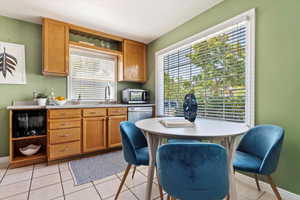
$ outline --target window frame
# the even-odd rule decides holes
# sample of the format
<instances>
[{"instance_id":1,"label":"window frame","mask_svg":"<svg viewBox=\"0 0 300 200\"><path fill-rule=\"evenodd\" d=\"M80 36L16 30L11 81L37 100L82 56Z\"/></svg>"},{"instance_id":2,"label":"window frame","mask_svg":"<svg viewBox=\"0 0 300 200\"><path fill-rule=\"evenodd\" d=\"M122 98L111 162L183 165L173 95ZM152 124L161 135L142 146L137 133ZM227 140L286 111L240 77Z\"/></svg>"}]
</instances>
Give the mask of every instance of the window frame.
<instances>
[{"instance_id":1,"label":"window frame","mask_svg":"<svg viewBox=\"0 0 300 200\"><path fill-rule=\"evenodd\" d=\"M116 60L114 68L115 68L114 71L115 76L114 77L114 81L113 81L115 86L113 91L110 91L114 93L114 98L109 101L115 102L116 100L117 102L117 94L118 76L118 72L119 58L115 54L111 54L106 52L92 49L70 45L69 52L69 57L71 57L71 51L74 50L89 52L92 54L102 54L102 56L115 57L116 57ZM71 98L72 96L72 90L71 71L72 73L71 65L69 65L69 73L67 77L67 97L68 101L73 101L75 100ZM80 101L83 102L105 102L105 100L90 100L84 99Z\"/></svg>"},{"instance_id":2,"label":"window frame","mask_svg":"<svg viewBox=\"0 0 300 200\"><path fill-rule=\"evenodd\" d=\"M159 99L164 91L161 87L163 80L163 58L166 54L170 54L174 52L192 45L208 37L216 34L223 31L228 28L234 25L244 21L248 21L246 34L247 39L247 43L246 47L248 53L246 57L246 67L245 72L246 78L245 82L246 90L245 120L245 124L251 127L255 126L255 7L243 13L224 22L214 26L192 36L178 42L163 49L156 52L155 55L155 95L156 111L157 115L163 115L161 108L164 104L163 99Z\"/></svg>"}]
</instances>

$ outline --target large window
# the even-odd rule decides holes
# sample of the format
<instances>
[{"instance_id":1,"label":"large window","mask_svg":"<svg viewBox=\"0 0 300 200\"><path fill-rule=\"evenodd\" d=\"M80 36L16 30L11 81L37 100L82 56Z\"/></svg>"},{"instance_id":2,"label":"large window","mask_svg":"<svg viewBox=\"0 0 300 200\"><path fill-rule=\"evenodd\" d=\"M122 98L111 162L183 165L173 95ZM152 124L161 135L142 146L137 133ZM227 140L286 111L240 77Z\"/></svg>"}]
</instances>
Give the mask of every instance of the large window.
<instances>
[{"instance_id":1,"label":"large window","mask_svg":"<svg viewBox=\"0 0 300 200\"><path fill-rule=\"evenodd\" d=\"M198 103L198 117L209 119L223 120L244 123L253 124L253 106L254 64L251 58L253 58L253 42L254 38L251 31L254 18L254 11L252 10L213 28L193 39L189 39L188 42L181 42L179 46L168 48L157 54L157 92L158 114L168 116L183 116L183 104L184 96L190 92L194 92Z\"/></svg>"},{"instance_id":2,"label":"large window","mask_svg":"<svg viewBox=\"0 0 300 200\"><path fill-rule=\"evenodd\" d=\"M70 74L68 78L68 98L71 100L77 100L80 95L81 100L94 101L104 101L105 95L105 87L110 86L111 89L110 100L115 101L116 99L116 77L117 57L109 55L94 51L79 49L75 48L71 48L70 53Z\"/></svg>"}]
</instances>

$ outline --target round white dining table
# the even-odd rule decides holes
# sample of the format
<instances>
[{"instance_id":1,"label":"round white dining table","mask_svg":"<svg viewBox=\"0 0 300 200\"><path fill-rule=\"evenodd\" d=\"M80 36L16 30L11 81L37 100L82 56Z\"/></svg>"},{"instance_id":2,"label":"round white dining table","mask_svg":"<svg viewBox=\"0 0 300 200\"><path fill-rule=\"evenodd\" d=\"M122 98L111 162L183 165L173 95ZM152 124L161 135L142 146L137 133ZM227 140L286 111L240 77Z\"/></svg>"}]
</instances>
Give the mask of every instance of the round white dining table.
<instances>
[{"instance_id":1,"label":"round white dining table","mask_svg":"<svg viewBox=\"0 0 300 200\"><path fill-rule=\"evenodd\" d=\"M236 200L237 196L235 180L233 172L233 158L236 148L236 139L250 129L247 125L240 123L229 122L217 120L197 119L194 123L194 127L184 128L167 128L159 122L161 120L167 118L150 118L148 119L140 120L135 123L136 126L143 131L147 139L149 151L149 157L150 161L148 170L147 185L145 199L150 200L151 196L153 179L156 162L156 153L159 146L162 142L162 138L173 139L171 138L184 139L195 139L213 141L217 140L221 141L221 144L226 148L228 157L229 181L230 184L229 197L230 200ZM173 119L184 119L182 118L177 118L177 117Z\"/></svg>"}]
</instances>

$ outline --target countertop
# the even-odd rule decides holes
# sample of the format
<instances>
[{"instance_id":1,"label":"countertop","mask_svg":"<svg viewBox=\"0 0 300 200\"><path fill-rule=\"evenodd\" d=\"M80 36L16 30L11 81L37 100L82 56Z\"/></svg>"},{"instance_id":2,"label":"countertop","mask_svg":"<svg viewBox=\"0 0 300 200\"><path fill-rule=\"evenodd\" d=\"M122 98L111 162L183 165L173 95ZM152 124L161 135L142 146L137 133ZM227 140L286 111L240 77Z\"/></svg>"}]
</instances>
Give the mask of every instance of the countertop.
<instances>
[{"instance_id":1,"label":"countertop","mask_svg":"<svg viewBox=\"0 0 300 200\"><path fill-rule=\"evenodd\" d=\"M112 103L114 104L93 103L89 104L90 103L85 103L81 104L66 104L61 106L55 105L48 105L44 106L34 105L17 105L7 106L7 109L10 110L14 110L31 109L58 109L77 108L93 108L118 107L141 107L154 106L155 104L118 104Z\"/></svg>"}]
</instances>

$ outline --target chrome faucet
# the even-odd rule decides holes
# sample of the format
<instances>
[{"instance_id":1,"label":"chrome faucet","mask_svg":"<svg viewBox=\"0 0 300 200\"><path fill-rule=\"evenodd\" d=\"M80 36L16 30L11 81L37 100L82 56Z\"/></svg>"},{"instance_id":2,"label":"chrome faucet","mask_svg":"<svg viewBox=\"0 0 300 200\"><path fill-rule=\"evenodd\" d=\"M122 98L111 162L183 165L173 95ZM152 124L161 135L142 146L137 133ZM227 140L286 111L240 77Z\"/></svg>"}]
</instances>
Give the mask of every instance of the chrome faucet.
<instances>
[{"instance_id":1,"label":"chrome faucet","mask_svg":"<svg viewBox=\"0 0 300 200\"><path fill-rule=\"evenodd\" d=\"M107 83L107 86L105 88L105 102L110 102L111 98L111 87L109 83Z\"/></svg>"},{"instance_id":2,"label":"chrome faucet","mask_svg":"<svg viewBox=\"0 0 300 200\"><path fill-rule=\"evenodd\" d=\"M81 94L79 94L77 99L75 103L76 104L80 104L81 100Z\"/></svg>"}]
</instances>

